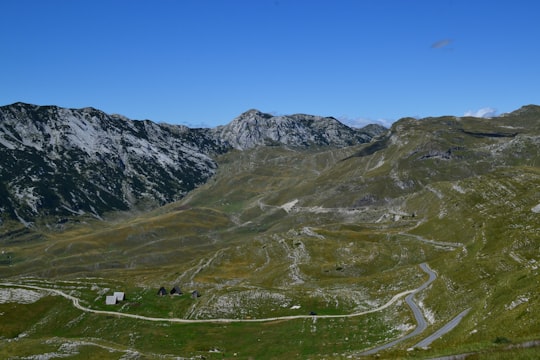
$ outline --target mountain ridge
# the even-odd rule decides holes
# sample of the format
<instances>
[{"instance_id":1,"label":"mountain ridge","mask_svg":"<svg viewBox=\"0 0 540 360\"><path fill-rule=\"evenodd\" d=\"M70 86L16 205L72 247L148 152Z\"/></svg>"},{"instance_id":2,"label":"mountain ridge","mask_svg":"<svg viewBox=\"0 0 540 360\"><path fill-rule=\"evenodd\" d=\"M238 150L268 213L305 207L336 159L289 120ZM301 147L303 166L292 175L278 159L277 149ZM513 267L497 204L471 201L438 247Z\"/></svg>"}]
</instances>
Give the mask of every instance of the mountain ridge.
<instances>
[{"instance_id":1,"label":"mountain ridge","mask_svg":"<svg viewBox=\"0 0 540 360\"><path fill-rule=\"evenodd\" d=\"M373 125L359 129L354 129L343 124L333 117L325 117L303 114L283 115L275 116L261 112L254 108L243 113L228 124L214 128L213 132L219 139L224 139L236 149L242 150L256 146L277 143L283 143L288 145L304 147L312 145L325 146L334 146L343 147L368 142L374 137L379 136L387 130L379 125Z\"/></svg>"},{"instance_id":2,"label":"mountain ridge","mask_svg":"<svg viewBox=\"0 0 540 360\"><path fill-rule=\"evenodd\" d=\"M161 207L144 207L145 211L120 213L53 230L43 227L4 226L0 228L0 267L7 283L0 290L8 300L0 305L6 326L0 327L3 344L0 354L48 354L72 340L96 339L151 358L168 358L168 354L193 358L220 359L236 353L238 358L357 358L367 351L378 351L377 358L439 358L462 354L483 358L538 358L540 329L539 271L540 157L540 115L533 106L512 114L490 119L450 116L400 120L375 141L348 146L257 146L243 150L232 148L212 156L217 165L214 176L179 200ZM209 321L213 319L250 319L236 324L167 325L114 316L86 316L57 296L46 296L33 304L19 304L14 295L27 285L60 290L80 300L85 307L155 318L176 318ZM381 311L375 311L399 294L409 293L427 281L420 264L427 264L438 277L413 298L428 325L417 337L415 328L423 327L406 302L398 301ZM106 305L104 296L118 290L125 291L128 301L115 305ZM178 285L184 292L183 296L155 296L161 285L168 289ZM452 323L453 329L423 348L418 345ZM251 320L291 316L297 319L256 325ZM360 312L366 315L338 319L333 316ZM58 335L58 345L50 347L50 334ZM209 151L216 145L206 130ZM85 344L94 354L100 347ZM195 290L202 296L194 298L189 294ZM197 131L189 135L199 140ZM116 353L103 358L117 358Z\"/></svg>"},{"instance_id":3,"label":"mountain ridge","mask_svg":"<svg viewBox=\"0 0 540 360\"><path fill-rule=\"evenodd\" d=\"M333 119L307 115L298 115L277 117L254 110L249 110L226 125L212 129L203 128L193 129L183 125L158 124L148 120L131 120L121 115L110 115L92 107L72 109L50 105L42 106L18 102L0 108L0 219L16 219L28 226L36 218L52 216L62 223L67 218L87 214L98 218L107 212L132 209L142 203L160 205L177 200L196 187L206 182L214 173L217 166L214 156L234 149L243 150L268 144L305 147L310 146L346 146L352 143L367 142L386 129L378 126L363 131L350 128ZM336 131L326 131L329 122ZM347 136L345 141L341 138L343 133Z\"/></svg>"}]
</instances>

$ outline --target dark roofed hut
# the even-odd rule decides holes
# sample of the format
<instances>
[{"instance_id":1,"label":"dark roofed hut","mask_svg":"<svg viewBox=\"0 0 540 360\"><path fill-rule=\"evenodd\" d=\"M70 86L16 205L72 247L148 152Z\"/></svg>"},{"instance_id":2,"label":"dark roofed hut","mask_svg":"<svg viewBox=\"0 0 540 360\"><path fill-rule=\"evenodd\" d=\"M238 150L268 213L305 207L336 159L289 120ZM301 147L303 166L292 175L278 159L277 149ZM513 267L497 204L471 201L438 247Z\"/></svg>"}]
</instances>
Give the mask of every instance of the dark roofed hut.
<instances>
[{"instance_id":1,"label":"dark roofed hut","mask_svg":"<svg viewBox=\"0 0 540 360\"><path fill-rule=\"evenodd\" d=\"M181 290L178 286L175 286L171 289L170 294L173 295L181 295L184 293Z\"/></svg>"},{"instance_id":2,"label":"dark roofed hut","mask_svg":"<svg viewBox=\"0 0 540 360\"><path fill-rule=\"evenodd\" d=\"M157 295L159 296L163 296L167 295L167 291L164 287L160 287L160 289L158 291Z\"/></svg>"},{"instance_id":3,"label":"dark roofed hut","mask_svg":"<svg viewBox=\"0 0 540 360\"><path fill-rule=\"evenodd\" d=\"M201 296L199 292L196 290L194 290L191 294L192 298L195 299Z\"/></svg>"}]
</instances>

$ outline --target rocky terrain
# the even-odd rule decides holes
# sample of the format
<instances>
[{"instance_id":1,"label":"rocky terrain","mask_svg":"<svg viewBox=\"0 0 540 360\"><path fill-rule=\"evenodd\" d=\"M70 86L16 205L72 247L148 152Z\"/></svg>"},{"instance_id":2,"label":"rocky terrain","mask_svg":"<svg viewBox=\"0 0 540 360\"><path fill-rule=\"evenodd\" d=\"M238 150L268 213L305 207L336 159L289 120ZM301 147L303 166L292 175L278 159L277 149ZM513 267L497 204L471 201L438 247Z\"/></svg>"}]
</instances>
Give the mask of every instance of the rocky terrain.
<instances>
[{"instance_id":1,"label":"rocky terrain","mask_svg":"<svg viewBox=\"0 0 540 360\"><path fill-rule=\"evenodd\" d=\"M540 357L540 256L540 191L540 107L531 105L492 119L447 116L421 119L403 118L369 142L361 142L367 131L346 129L332 119L300 115L275 117L252 110L227 125L213 129L190 129L165 126L174 136L178 133L214 164L213 174L178 199L163 206L139 204L138 211L113 212L96 219L76 214L69 219L85 219L57 228L30 225L16 218L11 223L6 212L0 231L0 358L15 359L60 356L149 359L204 358L310 359L383 358L515 358L532 359ZM53 140L25 140L4 124L11 134L2 136L2 150L13 158L29 142L32 155ZM105 296L115 291L124 291L128 299L112 306L105 303ZM185 295L156 296L159 287L179 286ZM144 125L165 137L164 126L143 122L128 122L130 128ZM18 183L2 181L10 191ZM283 129L288 122L296 131L288 133ZM151 150L157 143L141 141ZM53 214L34 218L50 221Z\"/></svg>"},{"instance_id":2,"label":"rocky terrain","mask_svg":"<svg viewBox=\"0 0 540 360\"><path fill-rule=\"evenodd\" d=\"M215 156L233 149L247 149L255 146L274 143L295 146L344 146L367 142L386 130L382 127L372 126L363 130L352 129L334 119L305 115L280 116L276 117L253 110L244 113L227 125L211 129L192 129L178 125L159 124L146 120L142 121L130 120L120 115L109 115L93 108L73 109L17 103L12 105L0 107L0 219L15 219L29 226L38 218L45 219L52 224L61 224L70 218L86 215L99 217L107 212L132 209L141 204L155 206L178 200L197 186L206 182L215 172L217 166Z\"/></svg>"},{"instance_id":3,"label":"rocky terrain","mask_svg":"<svg viewBox=\"0 0 540 360\"><path fill-rule=\"evenodd\" d=\"M252 109L242 114L227 125L215 128L210 131L215 138L225 142L234 148L242 150L261 145L278 145L282 144L299 147L318 146L330 146L339 147L350 146L370 142L374 137L385 133L387 129L378 125L370 125L362 129L353 129L341 123L334 118L300 114L285 116L274 116Z\"/></svg>"}]
</instances>

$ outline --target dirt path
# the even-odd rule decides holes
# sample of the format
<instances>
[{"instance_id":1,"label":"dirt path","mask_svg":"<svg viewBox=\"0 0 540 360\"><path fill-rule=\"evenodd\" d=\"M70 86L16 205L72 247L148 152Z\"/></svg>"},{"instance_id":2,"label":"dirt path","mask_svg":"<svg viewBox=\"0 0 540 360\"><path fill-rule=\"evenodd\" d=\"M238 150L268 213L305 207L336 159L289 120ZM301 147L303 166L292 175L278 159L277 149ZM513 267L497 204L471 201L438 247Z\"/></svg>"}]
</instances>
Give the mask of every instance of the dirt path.
<instances>
[{"instance_id":1,"label":"dirt path","mask_svg":"<svg viewBox=\"0 0 540 360\"><path fill-rule=\"evenodd\" d=\"M26 285L11 283L0 283L0 286L15 288L30 289L52 293L63 297L71 301L74 306L81 311L98 314L137 319L147 321L178 323L188 323L192 324L203 323L256 323L295 320L293 319L332 318L349 318L359 316L384 310L394 304L401 298L406 296L405 300L413 312L417 325L413 331L393 341L363 352L358 355L371 355L394 346L399 343L404 341L421 333L427 328L427 322L420 308L414 301L414 295L425 289L437 278L437 274L425 263L420 264L421 269L429 275L429 279L416 289L403 291L395 295L386 303L376 308L369 310L350 314L336 315L301 315L274 317L255 319L227 319L223 318L213 319L197 319L163 318L151 317L127 313L92 309L81 305L79 299L60 290L31 285ZM418 347L427 346L444 334L453 329L468 312L471 309L467 309L446 324L440 329L423 340L416 345Z\"/></svg>"},{"instance_id":2,"label":"dirt path","mask_svg":"<svg viewBox=\"0 0 540 360\"><path fill-rule=\"evenodd\" d=\"M414 238L417 240L427 244L451 248L460 248L464 247L464 244L457 242L452 243L448 242L444 242L427 239L421 236L402 232L400 235Z\"/></svg>"},{"instance_id":3,"label":"dirt path","mask_svg":"<svg viewBox=\"0 0 540 360\"><path fill-rule=\"evenodd\" d=\"M31 285L26 285L11 283L0 283L1 286L36 290L49 292L63 297L71 301L76 308L86 312L105 315L111 315L119 317L125 317L149 321L179 323L219 323L248 322L265 322L289 320L300 319L323 318L349 318L359 316L384 310L395 303L404 296L415 293L422 290L426 287L433 281L432 276L436 276L434 272L430 272L434 275L429 273L431 278L417 289L403 291L395 295L387 302L379 307L364 311L350 314L336 315L299 315L274 317L255 319L227 319L223 318L213 319L192 319L170 318L163 318L151 317L127 313L122 313L113 311L97 310L86 307L80 304L79 299L60 290ZM426 264L421 264L422 269L431 271Z\"/></svg>"},{"instance_id":4,"label":"dirt path","mask_svg":"<svg viewBox=\"0 0 540 360\"><path fill-rule=\"evenodd\" d=\"M149 321L179 323L222 323L245 322L265 322L313 318L345 318L359 316L380 311L389 307L402 297L415 291L416 290L409 290L398 293L390 300L381 306L370 310L351 314L337 315L299 315L253 319L227 319L223 318L213 319L192 319L170 318L160 318L112 311L98 310L92 309L81 305L78 298L65 293L60 290L31 285L26 285L11 283L0 283L0 286L37 290L56 294L70 300L74 306L82 311L91 313L131 318Z\"/></svg>"}]
</instances>

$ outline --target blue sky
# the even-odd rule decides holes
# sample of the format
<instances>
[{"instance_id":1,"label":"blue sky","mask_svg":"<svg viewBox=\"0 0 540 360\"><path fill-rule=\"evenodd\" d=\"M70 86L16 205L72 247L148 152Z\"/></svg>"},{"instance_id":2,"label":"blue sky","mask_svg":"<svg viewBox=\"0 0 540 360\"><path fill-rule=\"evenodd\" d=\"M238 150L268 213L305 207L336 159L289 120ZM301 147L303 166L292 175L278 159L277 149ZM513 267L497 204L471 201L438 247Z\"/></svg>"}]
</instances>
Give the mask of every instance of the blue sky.
<instances>
[{"instance_id":1,"label":"blue sky","mask_svg":"<svg viewBox=\"0 0 540 360\"><path fill-rule=\"evenodd\" d=\"M253 108L276 114L303 113L335 117L349 124L380 122L387 125L402 117L505 113L531 103L540 104L540 27L538 21L540 2L534 0L215 0L2 0L0 4L0 106L19 101L76 108L91 106L109 113L119 113L133 119L143 119L195 127L211 127L227 123L244 111Z\"/></svg>"}]
</instances>

